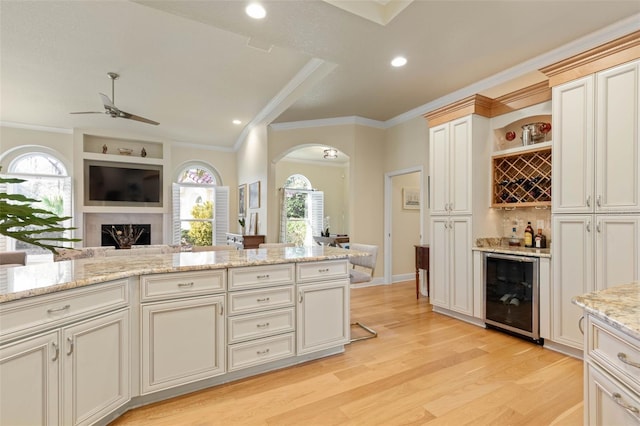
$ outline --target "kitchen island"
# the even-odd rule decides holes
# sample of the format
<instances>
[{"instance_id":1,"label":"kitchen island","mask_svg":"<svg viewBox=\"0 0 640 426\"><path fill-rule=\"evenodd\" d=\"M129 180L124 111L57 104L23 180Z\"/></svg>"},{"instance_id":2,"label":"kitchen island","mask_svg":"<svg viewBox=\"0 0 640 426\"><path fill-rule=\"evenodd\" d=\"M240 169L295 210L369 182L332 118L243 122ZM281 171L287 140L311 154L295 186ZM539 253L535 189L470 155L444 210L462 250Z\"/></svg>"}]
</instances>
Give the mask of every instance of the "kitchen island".
<instances>
[{"instance_id":1,"label":"kitchen island","mask_svg":"<svg viewBox=\"0 0 640 426\"><path fill-rule=\"evenodd\" d=\"M0 424L106 424L129 409L189 392L341 352L349 341L349 256L357 253L334 247L309 247L144 255L133 251L131 256L100 257L4 269L0 278L0 380L2 384L0 403Z\"/></svg>"},{"instance_id":2,"label":"kitchen island","mask_svg":"<svg viewBox=\"0 0 640 426\"><path fill-rule=\"evenodd\" d=\"M585 310L584 345L584 378L585 424L594 425L637 424L640 420L640 282L633 282L574 297L573 302Z\"/></svg>"}]
</instances>

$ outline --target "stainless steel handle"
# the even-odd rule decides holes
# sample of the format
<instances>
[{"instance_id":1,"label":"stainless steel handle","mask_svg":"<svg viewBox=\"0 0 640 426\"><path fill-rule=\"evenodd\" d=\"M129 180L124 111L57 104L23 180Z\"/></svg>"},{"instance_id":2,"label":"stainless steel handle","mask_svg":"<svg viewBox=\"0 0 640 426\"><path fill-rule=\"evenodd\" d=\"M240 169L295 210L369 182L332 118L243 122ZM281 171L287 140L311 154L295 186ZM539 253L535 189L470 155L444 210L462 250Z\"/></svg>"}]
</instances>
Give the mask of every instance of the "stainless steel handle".
<instances>
[{"instance_id":1,"label":"stainless steel handle","mask_svg":"<svg viewBox=\"0 0 640 426\"><path fill-rule=\"evenodd\" d=\"M54 356L51 360L51 361L55 361L58 359L59 355L59 346L54 342L52 342L52 346L55 351L55 355Z\"/></svg>"},{"instance_id":2,"label":"stainless steel handle","mask_svg":"<svg viewBox=\"0 0 640 426\"><path fill-rule=\"evenodd\" d=\"M299 303L302 303L303 301L303 295L302 291L299 291Z\"/></svg>"},{"instance_id":3,"label":"stainless steel handle","mask_svg":"<svg viewBox=\"0 0 640 426\"><path fill-rule=\"evenodd\" d=\"M269 353L269 349L267 349L260 351L256 351L256 354L259 355L264 355Z\"/></svg>"},{"instance_id":4,"label":"stainless steel handle","mask_svg":"<svg viewBox=\"0 0 640 426\"><path fill-rule=\"evenodd\" d=\"M178 283L178 287L192 287L194 284L194 282L190 282L186 283Z\"/></svg>"},{"instance_id":5,"label":"stainless steel handle","mask_svg":"<svg viewBox=\"0 0 640 426\"><path fill-rule=\"evenodd\" d=\"M627 355L624 353L621 352L617 354L618 359L624 363L628 365L632 366L636 368L640 368L640 363L628 360Z\"/></svg>"},{"instance_id":6,"label":"stainless steel handle","mask_svg":"<svg viewBox=\"0 0 640 426\"><path fill-rule=\"evenodd\" d=\"M454 207L454 204L453 203L449 203L449 211L453 211Z\"/></svg>"},{"instance_id":7,"label":"stainless steel handle","mask_svg":"<svg viewBox=\"0 0 640 426\"><path fill-rule=\"evenodd\" d=\"M600 233L601 231L601 223L602 222L598 221L596 227L597 232Z\"/></svg>"},{"instance_id":8,"label":"stainless steel handle","mask_svg":"<svg viewBox=\"0 0 640 426\"><path fill-rule=\"evenodd\" d=\"M591 207L591 195L589 195L586 200L586 203L587 207Z\"/></svg>"},{"instance_id":9,"label":"stainless steel handle","mask_svg":"<svg viewBox=\"0 0 640 426\"><path fill-rule=\"evenodd\" d=\"M67 341L69 344L69 350L67 353L67 355L71 355L73 353L74 349L74 343L72 337L69 337L68 336Z\"/></svg>"},{"instance_id":10,"label":"stainless steel handle","mask_svg":"<svg viewBox=\"0 0 640 426\"><path fill-rule=\"evenodd\" d=\"M224 304L222 303L220 303L220 315L223 316L224 312Z\"/></svg>"},{"instance_id":11,"label":"stainless steel handle","mask_svg":"<svg viewBox=\"0 0 640 426\"><path fill-rule=\"evenodd\" d=\"M47 313L51 314L67 310L70 308L70 305L68 304L60 308L51 308L47 310Z\"/></svg>"},{"instance_id":12,"label":"stainless steel handle","mask_svg":"<svg viewBox=\"0 0 640 426\"><path fill-rule=\"evenodd\" d=\"M600 207L601 207L601 195L598 195L596 201L597 206Z\"/></svg>"},{"instance_id":13,"label":"stainless steel handle","mask_svg":"<svg viewBox=\"0 0 640 426\"><path fill-rule=\"evenodd\" d=\"M260 298L256 299L256 302L266 302L270 301L270 297L265 297L267 298Z\"/></svg>"},{"instance_id":14,"label":"stainless steel handle","mask_svg":"<svg viewBox=\"0 0 640 426\"><path fill-rule=\"evenodd\" d=\"M262 328L269 327L270 323L268 322L261 324L256 324L257 329L258 328Z\"/></svg>"},{"instance_id":15,"label":"stainless steel handle","mask_svg":"<svg viewBox=\"0 0 640 426\"><path fill-rule=\"evenodd\" d=\"M263 275L257 275L256 278L259 279L264 279L269 278L269 274L265 274Z\"/></svg>"},{"instance_id":16,"label":"stainless steel handle","mask_svg":"<svg viewBox=\"0 0 640 426\"><path fill-rule=\"evenodd\" d=\"M589 220L586 225L586 228L587 232L591 232L591 223Z\"/></svg>"},{"instance_id":17,"label":"stainless steel handle","mask_svg":"<svg viewBox=\"0 0 640 426\"><path fill-rule=\"evenodd\" d=\"M323 269L319 269L318 272L321 273L329 272L330 269L329 268L325 268Z\"/></svg>"},{"instance_id":18,"label":"stainless steel handle","mask_svg":"<svg viewBox=\"0 0 640 426\"><path fill-rule=\"evenodd\" d=\"M636 407L632 406L627 403L622 399L622 395L616 392L612 394L612 396L613 400L620 406L626 410L634 414L634 415L638 415L640 414L640 410Z\"/></svg>"},{"instance_id":19,"label":"stainless steel handle","mask_svg":"<svg viewBox=\"0 0 640 426\"><path fill-rule=\"evenodd\" d=\"M584 316L581 316L578 322L578 326L581 333L582 334L584 335L584 327L583 329Z\"/></svg>"}]
</instances>

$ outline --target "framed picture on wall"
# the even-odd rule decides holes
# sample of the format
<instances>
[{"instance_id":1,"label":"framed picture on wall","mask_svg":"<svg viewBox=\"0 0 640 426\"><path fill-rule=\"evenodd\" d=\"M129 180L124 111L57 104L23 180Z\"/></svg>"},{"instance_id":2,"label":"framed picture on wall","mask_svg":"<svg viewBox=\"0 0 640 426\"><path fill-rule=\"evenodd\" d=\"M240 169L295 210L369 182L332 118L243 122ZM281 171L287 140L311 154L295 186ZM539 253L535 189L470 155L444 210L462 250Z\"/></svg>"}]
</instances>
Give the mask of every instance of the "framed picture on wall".
<instances>
[{"instance_id":1,"label":"framed picture on wall","mask_svg":"<svg viewBox=\"0 0 640 426\"><path fill-rule=\"evenodd\" d=\"M243 184L238 187L238 216L241 217L245 217L246 215L247 203L246 193L247 189L247 185Z\"/></svg>"},{"instance_id":2,"label":"framed picture on wall","mask_svg":"<svg viewBox=\"0 0 640 426\"><path fill-rule=\"evenodd\" d=\"M260 208L260 181L256 181L258 182L251 183L249 186L249 208L251 209L255 209Z\"/></svg>"},{"instance_id":3,"label":"framed picture on wall","mask_svg":"<svg viewBox=\"0 0 640 426\"><path fill-rule=\"evenodd\" d=\"M402 208L408 210L420 210L420 192L419 188L405 187L402 191Z\"/></svg>"}]
</instances>

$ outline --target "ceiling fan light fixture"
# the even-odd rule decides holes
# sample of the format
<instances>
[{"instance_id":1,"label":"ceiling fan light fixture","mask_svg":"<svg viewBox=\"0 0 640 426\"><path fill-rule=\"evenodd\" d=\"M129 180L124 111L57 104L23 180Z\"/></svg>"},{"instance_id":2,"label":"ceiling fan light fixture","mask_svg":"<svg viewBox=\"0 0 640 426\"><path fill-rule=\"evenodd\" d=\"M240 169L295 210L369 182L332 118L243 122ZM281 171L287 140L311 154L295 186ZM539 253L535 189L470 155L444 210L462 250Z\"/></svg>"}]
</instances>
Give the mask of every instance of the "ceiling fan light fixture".
<instances>
[{"instance_id":1,"label":"ceiling fan light fixture","mask_svg":"<svg viewBox=\"0 0 640 426\"><path fill-rule=\"evenodd\" d=\"M250 17L254 19L263 19L266 15L266 11L264 7L260 4L258 3L250 3L245 9L246 14Z\"/></svg>"},{"instance_id":2,"label":"ceiling fan light fixture","mask_svg":"<svg viewBox=\"0 0 640 426\"><path fill-rule=\"evenodd\" d=\"M334 148L328 148L324 150L324 154L323 157L325 159L336 159L337 157L337 150Z\"/></svg>"}]
</instances>

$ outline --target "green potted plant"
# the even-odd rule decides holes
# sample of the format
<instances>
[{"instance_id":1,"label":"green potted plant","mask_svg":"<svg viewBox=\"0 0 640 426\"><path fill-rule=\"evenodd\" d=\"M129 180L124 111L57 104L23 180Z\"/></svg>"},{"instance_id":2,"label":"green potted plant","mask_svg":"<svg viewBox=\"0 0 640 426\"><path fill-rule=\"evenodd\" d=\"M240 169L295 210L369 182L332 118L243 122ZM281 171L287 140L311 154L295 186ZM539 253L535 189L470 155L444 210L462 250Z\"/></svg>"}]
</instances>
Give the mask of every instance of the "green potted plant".
<instances>
[{"instance_id":1,"label":"green potted plant","mask_svg":"<svg viewBox=\"0 0 640 426\"><path fill-rule=\"evenodd\" d=\"M51 237L46 234L76 229L62 226L60 223L71 218L69 217L61 217L47 210L32 207L32 204L40 201L20 194L9 194L5 192L0 192L0 234L30 244L49 250L55 254L57 249L62 247L54 243L82 241L80 239L61 237ZM26 180L14 178L5 178L0 176L0 184L22 183Z\"/></svg>"}]
</instances>

